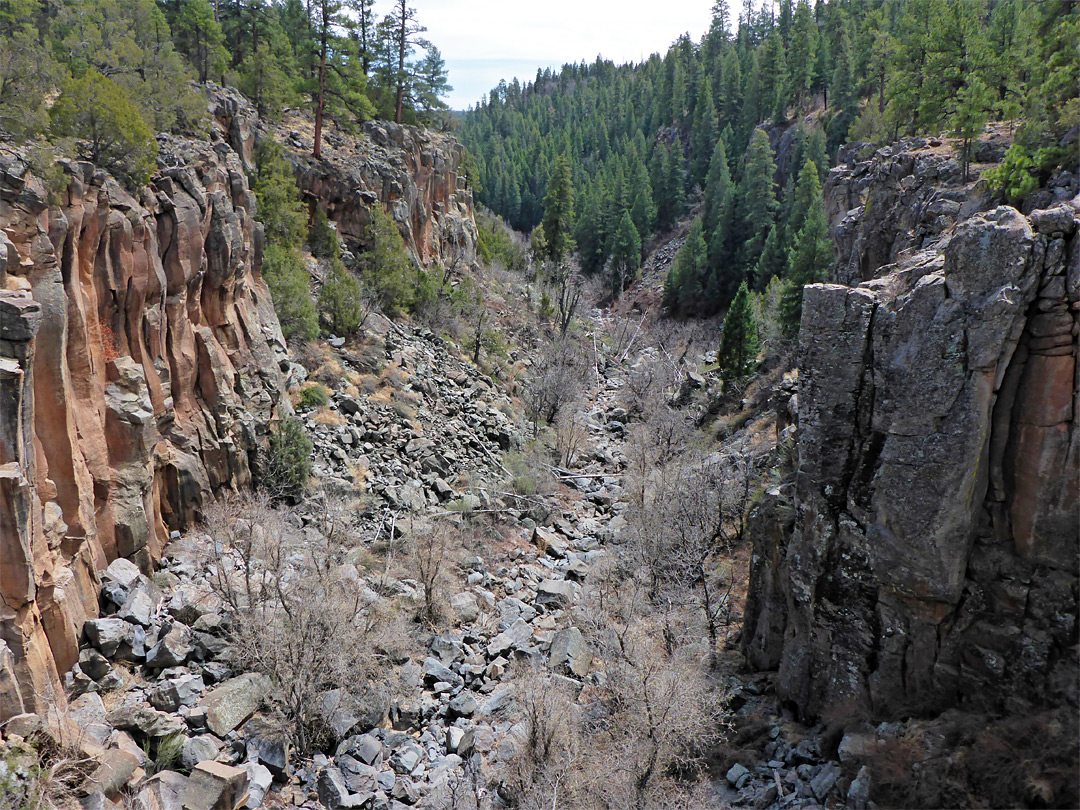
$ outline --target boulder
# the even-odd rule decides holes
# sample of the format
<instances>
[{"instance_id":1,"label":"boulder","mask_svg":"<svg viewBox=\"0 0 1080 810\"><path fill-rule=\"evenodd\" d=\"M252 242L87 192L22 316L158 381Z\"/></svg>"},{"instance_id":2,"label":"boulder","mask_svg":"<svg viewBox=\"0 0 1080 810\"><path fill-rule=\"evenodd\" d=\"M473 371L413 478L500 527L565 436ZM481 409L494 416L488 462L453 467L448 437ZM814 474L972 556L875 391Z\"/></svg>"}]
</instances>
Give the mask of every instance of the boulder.
<instances>
[{"instance_id":1,"label":"boulder","mask_svg":"<svg viewBox=\"0 0 1080 810\"><path fill-rule=\"evenodd\" d=\"M128 623L118 618L99 618L86 621L83 626L83 631L88 641L107 658L115 656L121 643L132 638Z\"/></svg>"},{"instance_id":2,"label":"boulder","mask_svg":"<svg viewBox=\"0 0 1080 810\"><path fill-rule=\"evenodd\" d=\"M574 583L564 580L548 580L543 582L538 586L535 604L547 608L566 608L572 604L576 590Z\"/></svg>"},{"instance_id":3,"label":"boulder","mask_svg":"<svg viewBox=\"0 0 1080 810\"><path fill-rule=\"evenodd\" d=\"M116 749L111 749L100 755L97 765L88 778L84 786L86 792L99 791L109 798L114 797L124 789L140 766L138 758L127 752Z\"/></svg>"},{"instance_id":4,"label":"boulder","mask_svg":"<svg viewBox=\"0 0 1080 810\"><path fill-rule=\"evenodd\" d=\"M593 656L580 630L575 627L571 627L558 631L552 639L550 650L550 660L551 666L581 678L588 673Z\"/></svg>"},{"instance_id":5,"label":"boulder","mask_svg":"<svg viewBox=\"0 0 1080 810\"><path fill-rule=\"evenodd\" d=\"M182 665L193 651L190 629L180 623L176 623L146 653L146 666L165 668Z\"/></svg>"},{"instance_id":6,"label":"boulder","mask_svg":"<svg viewBox=\"0 0 1080 810\"><path fill-rule=\"evenodd\" d=\"M219 737L223 737L241 724L255 712L266 698L270 687L269 681L263 676L253 673L247 673L226 681L203 697L198 705L206 709L207 724L210 730Z\"/></svg>"},{"instance_id":7,"label":"boulder","mask_svg":"<svg viewBox=\"0 0 1080 810\"><path fill-rule=\"evenodd\" d=\"M216 759L221 749L220 743L214 735L205 734L185 739L181 747L180 762L184 770L190 771L201 762Z\"/></svg>"},{"instance_id":8,"label":"boulder","mask_svg":"<svg viewBox=\"0 0 1080 810\"><path fill-rule=\"evenodd\" d=\"M213 761L205 761L196 765L188 778L183 801L183 810L237 810L247 802L248 775L245 770Z\"/></svg>"}]
</instances>

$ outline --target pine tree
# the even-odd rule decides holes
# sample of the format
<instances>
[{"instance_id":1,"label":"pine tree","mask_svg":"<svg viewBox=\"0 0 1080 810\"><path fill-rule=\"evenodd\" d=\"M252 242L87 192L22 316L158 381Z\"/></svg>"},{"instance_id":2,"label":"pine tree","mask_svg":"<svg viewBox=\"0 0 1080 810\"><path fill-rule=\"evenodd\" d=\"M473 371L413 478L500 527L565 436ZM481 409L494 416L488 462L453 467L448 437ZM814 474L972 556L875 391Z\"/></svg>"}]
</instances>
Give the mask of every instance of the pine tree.
<instances>
[{"instance_id":1,"label":"pine tree","mask_svg":"<svg viewBox=\"0 0 1080 810\"><path fill-rule=\"evenodd\" d=\"M700 84L694 114L695 120L692 132L693 169L692 176L694 183L699 185L704 182L718 137L718 126L717 115L713 99L711 79L707 74Z\"/></svg>"},{"instance_id":2,"label":"pine tree","mask_svg":"<svg viewBox=\"0 0 1080 810\"><path fill-rule=\"evenodd\" d=\"M717 357L718 365L727 379L738 381L745 378L753 371L759 347L758 328L753 312L747 283L743 281L724 320Z\"/></svg>"},{"instance_id":3,"label":"pine tree","mask_svg":"<svg viewBox=\"0 0 1080 810\"><path fill-rule=\"evenodd\" d=\"M721 215L727 213L722 208L730 199L732 184L725 145L722 139L717 141L714 149L705 181L704 196L704 204L702 216L705 233L712 234L715 230Z\"/></svg>"},{"instance_id":4,"label":"pine tree","mask_svg":"<svg viewBox=\"0 0 1080 810\"><path fill-rule=\"evenodd\" d=\"M707 263L707 247L703 234L702 222L699 216L692 224L686 240L670 269L665 285L664 298L665 306L672 312L694 313L700 311L702 301L704 277Z\"/></svg>"},{"instance_id":5,"label":"pine tree","mask_svg":"<svg viewBox=\"0 0 1080 810\"><path fill-rule=\"evenodd\" d=\"M799 0L795 13L789 58L791 91L796 105L801 110L805 109L812 84L814 69L817 57L818 37L816 23L807 0Z\"/></svg>"},{"instance_id":6,"label":"pine tree","mask_svg":"<svg viewBox=\"0 0 1080 810\"><path fill-rule=\"evenodd\" d=\"M628 211L624 211L613 236L610 254L611 278L611 287L613 295L617 297L625 288L635 280L641 261L641 239Z\"/></svg>"},{"instance_id":7,"label":"pine tree","mask_svg":"<svg viewBox=\"0 0 1080 810\"><path fill-rule=\"evenodd\" d=\"M725 52L721 65L720 97L722 101L722 121L728 126L734 126L739 120L739 115L742 105L742 77L741 64L735 48L730 48Z\"/></svg>"},{"instance_id":8,"label":"pine tree","mask_svg":"<svg viewBox=\"0 0 1080 810\"><path fill-rule=\"evenodd\" d=\"M800 170L793 194L791 207L786 224L789 236L792 240L802 229L810 210L816 205L820 205L822 192L817 168L811 159L807 159Z\"/></svg>"},{"instance_id":9,"label":"pine tree","mask_svg":"<svg viewBox=\"0 0 1080 810\"><path fill-rule=\"evenodd\" d=\"M200 82L206 82L213 71L220 77L229 55L223 46L224 34L220 25L208 0L182 0L179 14L173 26L173 32L181 51L185 53L197 69Z\"/></svg>"},{"instance_id":10,"label":"pine tree","mask_svg":"<svg viewBox=\"0 0 1080 810\"><path fill-rule=\"evenodd\" d=\"M833 108L833 116L828 129L828 142L831 148L837 147L846 141L848 131L858 114L859 102L855 87L850 39L846 26L841 31L835 59L835 66L830 86Z\"/></svg>"},{"instance_id":11,"label":"pine tree","mask_svg":"<svg viewBox=\"0 0 1080 810\"><path fill-rule=\"evenodd\" d=\"M657 188L657 226L661 229L671 228L685 212L685 173L681 142L677 140L670 144L663 144L657 147L660 153L659 174L659 184Z\"/></svg>"},{"instance_id":12,"label":"pine tree","mask_svg":"<svg viewBox=\"0 0 1080 810\"><path fill-rule=\"evenodd\" d=\"M771 279L784 273L787 265L787 256L786 245L783 235L783 228L778 224L771 228L765 241L763 250L753 273L755 286L759 291L765 289Z\"/></svg>"},{"instance_id":13,"label":"pine tree","mask_svg":"<svg viewBox=\"0 0 1080 810\"><path fill-rule=\"evenodd\" d=\"M307 230L307 212L299 197L299 192L291 164L286 160L282 147L275 139L268 137L261 141L255 151L255 174L253 188L257 200L256 218L264 224L266 243L284 248L296 248L301 244Z\"/></svg>"},{"instance_id":14,"label":"pine tree","mask_svg":"<svg viewBox=\"0 0 1080 810\"><path fill-rule=\"evenodd\" d=\"M791 337L797 333L801 319L803 290L804 285L825 281L832 263L832 244L829 238L827 221L822 201L818 198L807 213L803 226L795 238L793 249L790 254L787 275L787 285L782 296L780 308L781 326L786 336Z\"/></svg>"},{"instance_id":15,"label":"pine tree","mask_svg":"<svg viewBox=\"0 0 1080 810\"><path fill-rule=\"evenodd\" d=\"M754 132L746 153L743 177L738 190L738 213L742 246L739 259L743 272L750 276L760 257L768 231L773 226L779 205L775 194L775 166L773 154L768 138L763 130L759 129Z\"/></svg>"},{"instance_id":16,"label":"pine tree","mask_svg":"<svg viewBox=\"0 0 1080 810\"><path fill-rule=\"evenodd\" d=\"M632 162L631 171L628 181L630 192L630 215L639 234L644 235L652 232L657 216L657 209L654 201L652 187L645 164L639 153L635 151L635 157Z\"/></svg>"},{"instance_id":17,"label":"pine tree","mask_svg":"<svg viewBox=\"0 0 1080 810\"><path fill-rule=\"evenodd\" d=\"M566 260L574 249L573 232L574 193L571 164L566 155L562 153L557 160L555 168L549 181L544 203L544 213L543 224L547 247L547 256L552 262L559 264Z\"/></svg>"},{"instance_id":18,"label":"pine tree","mask_svg":"<svg viewBox=\"0 0 1080 810\"><path fill-rule=\"evenodd\" d=\"M819 173L819 179L822 185L828 175L829 163L825 134L820 128L815 128L811 132L807 142L805 159L814 163Z\"/></svg>"}]
</instances>

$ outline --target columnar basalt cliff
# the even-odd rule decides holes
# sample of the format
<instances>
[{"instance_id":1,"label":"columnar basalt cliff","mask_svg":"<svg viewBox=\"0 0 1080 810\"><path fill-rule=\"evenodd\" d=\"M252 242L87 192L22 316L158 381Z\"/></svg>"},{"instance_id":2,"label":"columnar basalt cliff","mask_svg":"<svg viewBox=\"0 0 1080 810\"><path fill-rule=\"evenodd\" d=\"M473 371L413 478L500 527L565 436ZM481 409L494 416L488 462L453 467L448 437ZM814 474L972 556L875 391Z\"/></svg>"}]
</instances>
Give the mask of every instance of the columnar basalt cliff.
<instances>
[{"instance_id":1,"label":"columnar basalt cliff","mask_svg":"<svg viewBox=\"0 0 1080 810\"><path fill-rule=\"evenodd\" d=\"M806 290L801 336L797 473L793 496L773 489L753 514L755 546L743 647L752 666L778 670L778 693L810 718L839 705L860 706L879 717L952 707L1022 711L1033 705L1078 705L1078 554L1080 550L1080 441L1077 337L1080 302L1080 212L1074 201L1024 216L1007 206L972 216L958 204L935 242L914 241L909 228L880 219L870 228L860 202L881 197L870 193L840 218L860 238L839 243L842 272L871 278L858 286L816 285ZM877 266L898 254L890 246L868 244L873 232L890 226L911 249L899 265ZM780 505L794 497L795 521L779 522ZM834 212L846 203L831 199Z\"/></svg>"},{"instance_id":2,"label":"columnar basalt cliff","mask_svg":"<svg viewBox=\"0 0 1080 810\"><path fill-rule=\"evenodd\" d=\"M289 150L302 194L312 207L320 207L336 225L340 237L348 243L365 247L371 208L378 204L390 213L400 229L407 248L422 266L468 264L476 262L477 229L474 218L473 197L465 172L465 148L452 137L438 132L381 121L366 122L357 136L333 132L324 137L321 160L312 159L312 140L298 128L270 127L261 122L248 102L233 91L217 88L212 92L214 113L229 144L238 152L247 166L251 166L257 144L265 137L276 137Z\"/></svg>"},{"instance_id":3,"label":"columnar basalt cliff","mask_svg":"<svg viewBox=\"0 0 1080 810\"><path fill-rule=\"evenodd\" d=\"M184 528L214 491L250 484L259 440L283 399L284 342L265 286L258 275L262 228L253 220L254 202L238 157L222 145L163 142L163 161L179 168L162 171L134 197L107 174L86 163L63 164L68 187L54 200L18 157L4 157L0 184L0 513L0 718L59 699L59 677L76 662L82 624L98 612L99 570L118 557L130 558L149 571L171 529Z\"/></svg>"}]
</instances>

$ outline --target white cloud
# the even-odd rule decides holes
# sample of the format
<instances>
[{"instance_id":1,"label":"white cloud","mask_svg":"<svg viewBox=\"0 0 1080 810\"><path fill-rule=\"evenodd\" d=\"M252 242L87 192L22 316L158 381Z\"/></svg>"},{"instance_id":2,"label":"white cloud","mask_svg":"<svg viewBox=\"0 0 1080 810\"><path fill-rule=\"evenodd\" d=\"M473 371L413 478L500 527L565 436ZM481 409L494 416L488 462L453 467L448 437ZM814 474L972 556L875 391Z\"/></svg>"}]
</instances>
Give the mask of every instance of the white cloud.
<instances>
[{"instance_id":1,"label":"white cloud","mask_svg":"<svg viewBox=\"0 0 1080 810\"><path fill-rule=\"evenodd\" d=\"M660 4L638 0L506 0L414 0L419 21L428 27L427 37L441 50L448 66L450 83L456 88L447 101L457 110L475 103L502 78L527 80L535 77L537 67L558 67L567 62L593 61L599 55L618 63L644 61L653 52L663 53L678 36L687 32L698 41L709 28L711 0L664 0ZM390 2L381 0L378 11L390 11Z\"/></svg>"}]
</instances>

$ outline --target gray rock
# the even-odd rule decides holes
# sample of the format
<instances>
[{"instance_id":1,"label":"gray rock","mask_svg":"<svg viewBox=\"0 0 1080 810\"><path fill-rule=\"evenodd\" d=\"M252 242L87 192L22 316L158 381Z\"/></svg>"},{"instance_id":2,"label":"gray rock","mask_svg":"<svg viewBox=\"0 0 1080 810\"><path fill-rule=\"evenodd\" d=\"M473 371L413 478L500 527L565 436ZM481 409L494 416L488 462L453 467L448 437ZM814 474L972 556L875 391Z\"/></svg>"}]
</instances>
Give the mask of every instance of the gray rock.
<instances>
[{"instance_id":1,"label":"gray rock","mask_svg":"<svg viewBox=\"0 0 1080 810\"><path fill-rule=\"evenodd\" d=\"M265 766L277 777L286 778L290 775L289 767L290 747L288 736L280 729L258 718L253 718L243 725L243 732L249 760L254 758Z\"/></svg>"},{"instance_id":2,"label":"gray rock","mask_svg":"<svg viewBox=\"0 0 1080 810\"><path fill-rule=\"evenodd\" d=\"M111 581L116 583L125 589L130 590L140 578L141 572L137 565L129 560L122 558L118 558L111 563L103 573L102 579Z\"/></svg>"},{"instance_id":3,"label":"gray rock","mask_svg":"<svg viewBox=\"0 0 1080 810\"><path fill-rule=\"evenodd\" d=\"M159 601L151 591L151 587L144 581L138 583L130 592L122 607L117 614L118 618L137 624L145 628L150 626Z\"/></svg>"},{"instance_id":4,"label":"gray rock","mask_svg":"<svg viewBox=\"0 0 1080 810\"><path fill-rule=\"evenodd\" d=\"M588 674L593 657L580 631L575 627L571 627L558 631L552 639L550 651L550 662L552 667L562 670L581 678Z\"/></svg>"},{"instance_id":5,"label":"gray rock","mask_svg":"<svg viewBox=\"0 0 1080 810\"><path fill-rule=\"evenodd\" d=\"M448 715L450 718L459 717L471 717L476 713L478 706L476 701L473 695L467 692L463 692L451 700L448 706Z\"/></svg>"},{"instance_id":6,"label":"gray rock","mask_svg":"<svg viewBox=\"0 0 1080 810\"><path fill-rule=\"evenodd\" d=\"M450 605L458 621L463 624L470 624L476 621L479 616L479 604L474 594L470 592L462 592L451 597L450 601Z\"/></svg>"},{"instance_id":7,"label":"gray rock","mask_svg":"<svg viewBox=\"0 0 1080 810\"><path fill-rule=\"evenodd\" d=\"M563 608L568 607L572 604L576 589L574 583L563 580L549 580L542 582L538 587L535 605L550 608Z\"/></svg>"},{"instance_id":8,"label":"gray rock","mask_svg":"<svg viewBox=\"0 0 1080 810\"><path fill-rule=\"evenodd\" d=\"M751 775L750 771L740 764L736 763L726 772L726 779L729 784L736 789L740 789L746 785L751 779Z\"/></svg>"},{"instance_id":9,"label":"gray rock","mask_svg":"<svg viewBox=\"0 0 1080 810\"><path fill-rule=\"evenodd\" d=\"M248 788L249 794L244 806L250 810L260 807L273 781L273 777L269 769L258 763L249 761L240 766L248 775Z\"/></svg>"},{"instance_id":10,"label":"gray rock","mask_svg":"<svg viewBox=\"0 0 1080 810\"><path fill-rule=\"evenodd\" d=\"M90 648L85 648L80 652L79 661L79 665L83 673L95 681L101 681L111 670L111 666L106 658L101 653L94 649Z\"/></svg>"},{"instance_id":11,"label":"gray rock","mask_svg":"<svg viewBox=\"0 0 1080 810\"><path fill-rule=\"evenodd\" d=\"M264 700L269 691L269 681L263 676L252 673L248 673L228 680L201 698L199 705L206 710L207 724L211 731L219 737L223 737L242 723L256 711Z\"/></svg>"},{"instance_id":12,"label":"gray rock","mask_svg":"<svg viewBox=\"0 0 1080 810\"><path fill-rule=\"evenodd\" d=\"M166 712L175 712L179 709L180 701L176 685L173 681L166 680L160 683L151 690L148 695L148 700L155 709Z\"/></svg>"},{"instance_id":13,"label":"gray rock","mask_svg":"<svg viewBox=\"0 0 1080 810\"><path fill-rule=\"evenodd\" d=\"M180 756L180 762L184 770L190 771L201 762L216 759L220 752L221 748L220 742L213 736L208 734L187 738L182 744Z\"/></svg>"},{"instance_id":14,"label":"gray rock","mask_svg":"<svg viewBox=\"0 0 1080 810\"><path fill-rule=\"evenodd\" d=\"M820 802L824 803L836 784L841 774L839 767L834 763L830 762L825 764L817 775L811 781L811 788L814 795Z\"/></svg>"},{"instance_id":15,"label":"gray rock","mask_svg":"<svg viewBox=\"0 0 1080 810\"><path fill-rule=\"evenodd\" d=\"M83 629L88 641L95 647L107 658L112 658L116 653L121 643L131 636L126 622L118 618L100 618L86 621L83 625Z\"/></svg>"},{"instance_id":16,"label":"gray rock","mask_svg":"<svg viewBox=\"0 0 1080 810\"><path fill-rule=\"evenodd\" d=\"M866 810L870 804L871 786L871 779L868 767L864 766L860 768L856 777L852 782L847 793L847 806L852 810Z\"/></svg>"},{"instance_id":17,"label":"gray rock","mask_svg":"<svg viewBox=\"0 0 1080 810\"><path fill-rule=\"evenodd\" d=\"M193 650L190 631L186 626L177 623L147 652L146 659L147 666L162 668L177 666L184 663Z\"/></svg>"},{"instance_id":18,"label":"gray rock","mask_svg":"<svg viewBox=\"0 0 1080 810\"><path fill-rule=\"evenodd\" d=\"M457 686L461 686L464 682L462 678L432 656L424 660L422 667L422 672L425 682L430 684L441 681L447 683Z\"/></svg>"}]
</instances>

